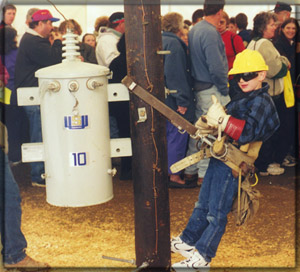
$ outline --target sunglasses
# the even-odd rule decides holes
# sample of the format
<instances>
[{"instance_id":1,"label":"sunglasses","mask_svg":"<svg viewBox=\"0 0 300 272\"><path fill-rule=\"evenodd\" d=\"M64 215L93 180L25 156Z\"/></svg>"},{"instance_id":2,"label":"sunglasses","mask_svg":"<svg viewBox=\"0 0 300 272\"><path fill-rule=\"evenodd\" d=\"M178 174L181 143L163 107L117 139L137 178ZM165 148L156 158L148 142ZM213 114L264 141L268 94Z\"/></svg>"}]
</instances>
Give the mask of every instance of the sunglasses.
<instances>
[{"instance_id":1,"label":"sunglasses","mask_svg":"<svg viewBox=\"0 0 300 272\"><path fill-rule=\"evenodd\" d=\"M238 82L239 82L241 78L246 82L251 80L257 77L258 76L258 72L251 72L247 73L243 73L234 75L234 79Z\"/></svg>"}]
</instances>

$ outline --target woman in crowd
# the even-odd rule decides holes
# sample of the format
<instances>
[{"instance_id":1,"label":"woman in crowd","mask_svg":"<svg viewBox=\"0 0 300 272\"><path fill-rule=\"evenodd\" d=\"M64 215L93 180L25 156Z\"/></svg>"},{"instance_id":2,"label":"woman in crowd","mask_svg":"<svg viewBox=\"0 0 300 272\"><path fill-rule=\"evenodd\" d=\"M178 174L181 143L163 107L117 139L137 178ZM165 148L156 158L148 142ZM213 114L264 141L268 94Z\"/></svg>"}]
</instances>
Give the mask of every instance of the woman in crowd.
<instances>
[{"instance_id":1,"label":"woman in crowd","mask_svg":"<svg viewBox=\"0 0 300 272\"><path fill-rule=\"evenodd\" d=\"M82 41L82 42L87 44L93 47L94 49L96 46L96 38L94 34L90 33L87 33L83 36Z\"/></svg>"},{"instance_id":2,"label":"woman in crowd","mask_svg":"<svg viewBox=\"0 0 300 272\"><path fill-rule=\"evenodd\" d=\"M299 25L296 19L294 18L288 18L281 24L280 28L281 28L279 36L275 37L277 38L272 41L277 49L281 55L286 56L289 60L291 64L290 72L293 83L294 85L296 78L296 37L298 36L299 30Z\"/></svg>"},{"instance_id":3,"label":"woman in crowd","mask_svg":"<svg viewBox=\"0 0 300 272\"><path fill-rule=\"evenodd\" d=\"M89 45L85 43L79 42L79 47L80 47L79 51L81 56L82 57L84 62L95 63L93 64L98 64L95 53L95 49ZM67 28L72 28L74 32L74 34L76 34L80 36L82 33L82 29L78 22L73 19L68 19L70 20L64 21L60 24L58 29L59 31L62 35L66 34L67 30Z\"/></svg>"},{"instance_id":4,"label":"woman in crowd","mask_svg":"<svg viewBox=\"0 0 300 272\"><path fill-rule=\"evenodd\" d=\"M189 121L193 122L195 109L194 100L194 95L191 86L191 80L189 72L189 66L187 52L187 46L180 37L184 25L183 22L183 17L179 13L171 12L162 17L162 25L163 35L162 33L163 50L168 50L172 53L164 56L164 75L166 88L170 90L176 90L176 93L169 93L166 98L165 103L171 108L176 111ZM179 188L195 187L197 183L185 184L185 180L181 180L180 173L172 173L170 170L170 166L174 163L184 158L186 155L188 140L188 133L181 134L178 130L179 129L167 121L167 142L168 162L169 182L169 186Z\"/></svg>"},{"instance_id":5,"label":"woman in crowd","mask_svg":"<svg viewBox=\"0 0 300 272\"><path fill-rule=\"evenodd\" d=\"M180 32L179 37L184 41L187 46L188 46L188 40L189 26L186 24L184 24L184 26L182 30Z\"/></svg>"},{"instance_id":6,"label":"woman in crowd","mask_svg":"<svg viewBox=\"0 0 300 272\"><path fill-rule=\"evenodd\" d=\"M109 24L109 17L107 16L102 16L98 17L95 21L94 26L94 34L97 38L99 31L100 27L107 27Z\"/></svg>"},{"instance_id":7,"label":"woman in crowd","mask_svg":"<svg viewBox=\"0 0 300 272\"><path fill-rule=\"evenodd\" d=\"M286 56L291 64L290 71L292 82L294 86L296 79L296 38L299 32L299 24L295 18L288 18L280 25L280 29L279 33L273 41L275 46L281 55ZM296 146L297 132L296 109L296 105L287 109L287 113L288 117L287 117L289 128L289 132L286 136L286 141L290 143L289 155L285 158L282 164L284 166L292 166L296 165L297 150Z\"/></svg>"},{"instance_id":8,"label":"woman in crowd","mask_svg":"<svg viewBox=\"0 0 300 272\"><path fill-rule=\"evenodd\" d=\"M270 85L269 92L275 104L280 120L280 128L265 142L264 142L260 150L259 156L255 163L260 175L264 176L271 175L279 175L284 173L284 168L280 167L284 159L287 154L290 143L286 139L288 131L290 127L287 112L287 108L285 104L283 92L284 87L283 84L283 77L287 75L287 71L290 67L290 62L285 56L281 56L280 54L273 44L271 40L274 36L276 28L277 17L274 13L266 12L261 12L254 17L254 25L252 33L253 37L247 48L249 49L256 50L260 52L269 68L265 81Z\"/></svg>"},{"instance_id":9,"label":"woman in crowd","mask_svg":"<svg viewBox=\"0 0 300 272\"><path fill-rule=\"evenodd\" d=\"M236 24L235 17L231 17L229 20L228 29L230 31L234 34L237 34L237 28Z\"/></svg>"},{"instance_id":10,"label":"woman in crowd","mask_svg":"<svg viewBox=\"0 0 300 272\"><path fill-rule=\"evenodd\" d=\"M228 30L229 21L229 17L227 13L224 11L222 13L222 17L219 24L218 29L217 29L221 35L223 41L225 46L227 60L228 62L228 69L229 71L232 67L236 54L243 51L245 48L242 39L239 35L235 34Z\"/></svg>"},{"instance_id":11,"label":"woman in crowd","mask_svg":"<svg viewBox=\"0 0 300 272\"><path fill-rule=\"evenodd\" d=\"M58 27L54 26L50 34L49 38L48 38L51 45L53 45L55 38L56 34L60 32L59 31Z\"/></svg>"}]
</instances>

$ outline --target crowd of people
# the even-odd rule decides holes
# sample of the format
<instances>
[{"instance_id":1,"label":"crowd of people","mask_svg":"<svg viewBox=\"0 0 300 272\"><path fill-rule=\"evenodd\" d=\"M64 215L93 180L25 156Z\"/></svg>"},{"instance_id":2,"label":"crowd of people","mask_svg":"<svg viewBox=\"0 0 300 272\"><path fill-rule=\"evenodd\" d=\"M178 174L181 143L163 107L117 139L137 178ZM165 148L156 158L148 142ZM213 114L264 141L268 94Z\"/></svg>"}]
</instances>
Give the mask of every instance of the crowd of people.
<instances>
[{"instance_id":1,"label":"crowd of people","mask_svg":"<svg viewBox=\"0 0 300 272\"><path fill-rule=\"evenodd\" d=\"M223 106L230 102L233 87L228 88L227 83L230 82L230 86L236 85L231 76L227 76L228 71L232 68L236 55L246 49L256 50L262 54L269 68L265 81L270 85L269 93L275 104L280 118L281 126L271 138L263 144L256 164L257 172L262 176L283 174L286 167L296 166L298 154L298 145L296 109L297 103L292 107L285 105L283 78L290 71L293 86L295 86L297 77L299 73L299 54L299 27L298 22L295 18L291 18L291 5L278 1L273 10L269 11L262 11L253 18L253 29L248 28L248 16L242 12L230 18L223 8L221 12L221 18L212 17L201 9L194 12L192 21L185 20L181 21L181 30L178 26L178 19L174 19L180 14L172 12L163 16L163 22L165 18L174 18L167 28L176 29L176 33L172 30L165 29L163 24L163 37L172 33L176 35L184 41L182 33L188 29L187 54L181 57L181 68L186 66L186 62L190 65L187 69L188 73L187 78L183 82L191 82L184 89L178 84L172 88L177 90L177 94L170 94L165 101L169 106L170 96L174 100L172 108L181 113L179 109L187 104L182 99L182 97L189 98L191 88L195 103L194 122L201 116L206 114L208 109L211 105L210 96L213 94L217 96ZM201 185L208 166L209 159L202 159L201 161L184 169L184 171L173 174L169 168L169 175L170 187L183 188L188 188ZM173 148L168 148L169 167L173 162L197 152L201 144L191 137L184 144L180 143L167 134L167 142L173 143ZM175 54L164 58L165 64L165 84L168 89L168 76L169 72L168 62L175 61ZM179 71L176 75L177 65L172 70L174 78L179 78ZM179 150L175 153L174 143L178 145ZM192 105L186 109L192 109Z\"/></svg>"},{"instance_id":2,"label":"crowd of people","mask_svg":"<svg viewBox=\"0 0 300 272\"><path fill-rule=\"evenodd\" d=\"M244 143L258 139L264 141L255 164L258 173L262 176L284 174L285 167L296 166L298 154L296 104L290 108L285 104L283 79L289 70L294 86L299 76L299 27L297 20L291 17L291 5L278 1L273 11L261 11L253 18L253 29L248 29L248 19L246 14L240 13L231 18L224 8L225 2L221 0L210 2L205 0L204 8L196 10L190 21L177 12L171 12L162 16L162 50L168 50L172 53L164 56L164 70L165 88L176 92L169 92L164 103L192 123L196 123L202 115L207 115L210 125L218 125L212 120L216 117L211 108L216 108L226 122L221 129L235 140ZM79 43L80 60L108 67L114 73L110 83L119 83L127 73L125 33L125 18L123 12L115 12L109 16L101 16L95 20L94 33L83 33L80 24L74 19L63 21L56 27L51 23L60 21L46 9L30 8L24 21L28 27L21 39L17 41L17 32L12 26L17 10L14 5L9 4L3 7L3 20L0 26L0 34L5 43L0 43L1 65L1 81L11 92L10 104L1 105L1 120L7 128L9 150L4 150L5 144L1 144L1 159L5 166L5 179L1 178L1 185L12 197L1 200L1 204L11 208L11 214L15 215L15 221L5 217L5 224L13 224L14 228L9 228L4 224L2 215L1 234L6 227L6 235L2 236L4 262L8 266L36 266L47 267L47 265L36 262L25 254L26 240L20 229L20 202L12 199L20 199L19 191L9 168L21 162L21 144L25 142L42 142L40 107L36 106L17 107L16 90L21 87L38 87L38 81L34 73L41 68L60 63L62 58L63 35L70 31L82 37ZM226 217L232 205L232 199L236 193L236 178L230 175L231 169L216 160L207 158L174 174L170 169L171 165L185 157L196 153L203 144L186 134L182 134L171 122L167 121L166 132L168 159L168 187L173 188L191 188L202 186L197 204L186 228L181 235L172 240L172 250L189 258L177 265L181 267L189 267L190 263L207 267L215 254L226 225ZM130 137L129 101L109 104L110 132L111 138ZM44 162L33 162L31 166L31 177L33 186L45 187L45 180L41 177L44 172ZM120 179L126 180L132 178L131 157L124 157L121 161L121 170ZM227 188L220 188L219 194L210 192L208 184L218 183L214 173L219 173L217 178L226 180ZM249 63L249 67L242 71L236 68L239 64L237 57L244 53L242 63ZM12 236L19 237L20 245L4 238L12 232ZM257 99L256 95L244 95L258 90L264 95L262 100ZM205 206L209 197L214 199L213 208ZM263 109L252 106L258 101L264 104ZM230 190L229 196L222 203L225 190ZM209 217L204 223L197 226L196 221ZM229 110L225 113L220 110L224 105ZM221 213L214 217L215 213L221 212L215 207L222 207ZM253 65L253 59L257 59L257 63ZM213 213L208 215L208 210Z\"/></svg>"}]
</instances>

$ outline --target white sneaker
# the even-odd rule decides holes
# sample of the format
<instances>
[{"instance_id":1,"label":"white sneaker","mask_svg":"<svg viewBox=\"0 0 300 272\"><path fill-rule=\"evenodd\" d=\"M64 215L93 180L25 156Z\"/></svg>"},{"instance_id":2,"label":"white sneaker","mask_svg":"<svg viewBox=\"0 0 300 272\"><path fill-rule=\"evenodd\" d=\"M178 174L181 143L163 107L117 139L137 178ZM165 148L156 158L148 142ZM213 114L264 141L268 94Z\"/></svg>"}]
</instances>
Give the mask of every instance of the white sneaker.
<instances>
[{"instance_id":1,"label":"white sneaker","mask_svg":"<svg viewBox=\"0 0 300 272\"><path fill-rule=\"evenodd\" d=\"M285 171L285 169L280 167L281 166L278 166L280 164L277 164L277 167L275 164L272 164L268 166L267 171L270 175L280 175L284 173Z\"/></svg>"},{"instance_id":2,"label":"white sneaker","mask_svg":"<svg viewBox=\"0 0 300 272\"><path fill-rule=\"evenodd\" d=\"M178 253L187 258L192 257L195 250L195 247L187 244L181 240L180 236L176 236L178 237L173 237L171 240L171 252L174 253Z\"/></svg>"},{"instance_id":3,"label":"white sneaker","mask_svg":"<svg viewBox=\"0 0 300 272\"><path fill-rule=\"evenodd\" d=\"M278 163L272 163L268 165L268 168L276 168L280 167L280 164Z\"/></svg>"},{"instance_id":4,"label":"white sneaker","mask_svg":"<svg viewBox=\"0 0 300 272\"><path fill-rule=\"evenodd\" d=\"M269 176L269 172L267 171L261 171L259 172L260 176Z\"/></svg>"},{"instance_id":5,"label":"white sneaker","mask_svg":"<svg viewBox=\"0 0 300 272\"><path fill-rule=\"evenodd\" d=\"M173 264L172 267L175 271L187 271L187 269L189 269L188 271L209 271L210 263L206 261L202 255L197 251L194 251L194 254L189 258L180 262Z\"/></svg>"},{"instance_id":6,"label":"white sneaker","mask_svg":"<svg viewBox=\"0 0 300 272\"><path fill-rule=\"evenodd\" d=\"M296 165L297 163L296 158L293 157L289 155L287 155L284 160L282 164L283 166L288 167L292 167Z\"/></svg>"}]
</instances>

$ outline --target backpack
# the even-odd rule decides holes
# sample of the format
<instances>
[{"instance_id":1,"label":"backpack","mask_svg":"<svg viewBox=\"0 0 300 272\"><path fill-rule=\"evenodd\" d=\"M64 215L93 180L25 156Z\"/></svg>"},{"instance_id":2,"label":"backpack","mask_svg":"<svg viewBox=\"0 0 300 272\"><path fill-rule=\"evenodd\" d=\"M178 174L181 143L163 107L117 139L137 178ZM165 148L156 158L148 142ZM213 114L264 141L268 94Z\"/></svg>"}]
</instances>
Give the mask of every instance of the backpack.
<instances>
[{"instance_id":1,"label":"backpack","mask_svg":"<svg viewBox=\"0 0 300 272\"><path fill-rule=\"evenodd\" d=\"M239 177L239 183L238 194L233 203L232 210L231 210L235 218L236 225L239 226L243 225L251 221L257 212L259 208L259 199L261 196L260 192L258 190L254 189L249 180L249 174L242 183L241 181L241 177Z\"/></svg>"}]
</instances>

